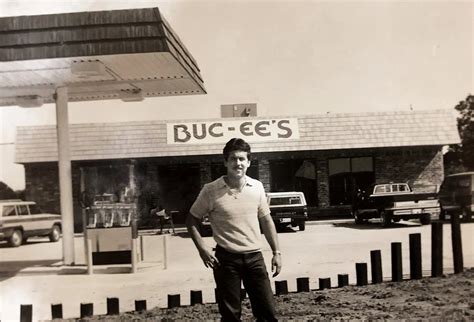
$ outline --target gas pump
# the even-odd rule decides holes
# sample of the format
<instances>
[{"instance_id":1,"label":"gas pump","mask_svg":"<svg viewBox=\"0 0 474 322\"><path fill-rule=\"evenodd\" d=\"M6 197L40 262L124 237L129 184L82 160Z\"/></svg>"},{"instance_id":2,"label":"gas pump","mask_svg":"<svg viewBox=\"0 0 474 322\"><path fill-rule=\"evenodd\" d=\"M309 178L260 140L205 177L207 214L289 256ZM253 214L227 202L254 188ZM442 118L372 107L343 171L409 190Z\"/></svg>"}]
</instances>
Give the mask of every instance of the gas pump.
<instances>
[{"instance_id":1,"label":"gas pump","mask_svg":"<svg viewBox=\"0 0 474 322\"><path fill-rule=\"evenodd\" d=\"M103 194L95 196L92 205L86 208L85 238L90 246L87 247L88 257L92 261L88 265L130 264L135 265L134 256L136 256L135 241L137 237L136 216L136 204L133 202L128 203L124 202L116 202L113 194Z\"/></svg>"}]
</instances>

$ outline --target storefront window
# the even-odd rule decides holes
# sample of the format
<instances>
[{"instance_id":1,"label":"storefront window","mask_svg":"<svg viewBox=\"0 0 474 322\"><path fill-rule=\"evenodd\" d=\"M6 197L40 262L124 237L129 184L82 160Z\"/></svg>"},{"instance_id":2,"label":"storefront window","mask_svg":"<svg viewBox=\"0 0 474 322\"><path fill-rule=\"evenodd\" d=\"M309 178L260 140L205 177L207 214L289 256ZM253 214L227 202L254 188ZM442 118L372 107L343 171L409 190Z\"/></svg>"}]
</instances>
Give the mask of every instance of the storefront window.
<instances>
[{"instance_id":1,"label":"storefront window","mask_svg":"<svg viewBox=\"0 0 474 322\"><path fill-rule=\"evenodd\" d=\"M365 191L375 180L373 161L373 157L357 157L353 158L341 158L329 160L329 181L330 203L332 205L350 205L358 189Z\"/></svg>"},{"instance_id":2,"label":"storefront window","mask_svg":"<svg viewBox=\"0 0 474 322\"><path fill-rule=\"evenodd\" d=\"M308 206L317 206L317 191L316 168L314 162L311 160L295 159L289 160L270 160L271 184L271 192L300 191L304 193Z\"/></svg>"},{"instance_id":3,"label":"storefront window","mask_svg":"<svg viewBox=\"0 0 474 322\"><path fill-rule=\"evenodd\" d=\"M200 191L200 166L197 162L191 164L185 164L163 165L158 166L158 181L160 186L160 190L159 194L160 200L157 200L160 206L168 211L173 211L177 214L173 216L173 223L184 223L187 214L189 210Z\"/></svg>"}]
</instances>

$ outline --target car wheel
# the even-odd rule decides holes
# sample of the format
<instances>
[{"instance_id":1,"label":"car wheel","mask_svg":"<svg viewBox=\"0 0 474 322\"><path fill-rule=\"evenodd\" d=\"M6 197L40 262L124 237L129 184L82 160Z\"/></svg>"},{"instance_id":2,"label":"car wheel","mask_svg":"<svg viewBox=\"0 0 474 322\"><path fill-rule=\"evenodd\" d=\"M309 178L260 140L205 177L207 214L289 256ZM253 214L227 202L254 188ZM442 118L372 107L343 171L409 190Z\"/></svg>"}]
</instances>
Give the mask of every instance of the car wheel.
<instances>
[{"instance_id":1,"label":"car wheel","mask_svg":"<svg viewBox=\"0 0 474 322\"><path fill-rule=\"evenodd\" d=\"M461 215L464 222L470 222L472 219L472 213L465 208L463 208L462 211Z\"/></svg>"},{"instance_id":2,"label":"car wheel","mask_svg":"<svg viewBox=\"0 0 474 322\"><path fill-rule=\"evenodd\" d=\"M391 218L390 215L388 215L386 211L380 211L380 215L382 226L382 227L386 227L390 226L391 222Z\"/></svg>"},{"instance_id":3,"label":"car wheel","mask_svg":"<svg viewBox=\"0 0 474 322\"><path fill-rule=\"evenodd\" d=\"M431 215L429 214L424 214L420 217L420 221L421 225L427 225L431 223Z\"/></svg>"},{"instance_id":4,"label":"car wheel","mask_svg":"<svg viewBox=\"0 0 474 322\"><path fill-rule=\"evenodd\" d=\"M441 221L445 221L447 217L447 211L442 209L441 209L440 213L439 218Z\"/></svg>"},{"instance_id":5,"label":"car wheel","mask_svg":"<svg viewBox=\"0 0 474 322\"><path fill-rule=\"evenodd\" d=\"M52 229L48 237L51 242L57 242L60 238L61 230L59 226L57 225L53 225Z\"/></svg>"},{"instance_id":6,"label":"car wheel","mask_svg":"<svg viewBox=\"0 0 474 322\"><path fill-rule=\"evenodd\" d=\"M18 247L22 244L23 240L23 234L21 230L14 230L12 234L8 240L8 244L12 247Z\"/></svg>"},{"instance_id":7,"label":"car wheel","mask_svg":"<svg viewBox=\"0 0 474 322\"><path fill-rule=\"evenodd\" d=\"M299 225L299 229L300 231L304 231L305 229L305 222L300 222Z\"/></svg>"},{"instance_id":8,"label":"car wheel","mask_svg":"<svg viewBox=\"0 0 474 322\"><path fill-rule=\"evenodd\" d=\"M355 210L354 212L354 216L355 224L362 224L366 221L364 219L360 217L360 213L359 210Z\"/></svg>"}]
</instances>

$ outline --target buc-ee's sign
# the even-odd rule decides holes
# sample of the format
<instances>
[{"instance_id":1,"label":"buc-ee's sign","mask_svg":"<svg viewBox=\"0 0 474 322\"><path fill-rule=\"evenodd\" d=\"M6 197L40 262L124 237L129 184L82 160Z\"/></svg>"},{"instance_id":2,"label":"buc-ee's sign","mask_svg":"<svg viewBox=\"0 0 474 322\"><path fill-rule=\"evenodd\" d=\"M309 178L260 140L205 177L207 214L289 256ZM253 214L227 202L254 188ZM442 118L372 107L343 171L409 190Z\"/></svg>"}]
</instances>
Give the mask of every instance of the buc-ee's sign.
<instances>
[{"instance_id":1,"label":"buc-ee's sign","mask_svg":"<svg viewBox=\"0 0 474 322\"><path fill-rule=\"evenodd\" d=\"M224 121L226 120L212 122L172 123L167 123L167 144L201 144L224 143L234 137L239 137L249 142L256 142L282 140L295 139L299 138L298 122L296 118L283 118L279 119L235 120Z\"/></svg>"}]
</instances>

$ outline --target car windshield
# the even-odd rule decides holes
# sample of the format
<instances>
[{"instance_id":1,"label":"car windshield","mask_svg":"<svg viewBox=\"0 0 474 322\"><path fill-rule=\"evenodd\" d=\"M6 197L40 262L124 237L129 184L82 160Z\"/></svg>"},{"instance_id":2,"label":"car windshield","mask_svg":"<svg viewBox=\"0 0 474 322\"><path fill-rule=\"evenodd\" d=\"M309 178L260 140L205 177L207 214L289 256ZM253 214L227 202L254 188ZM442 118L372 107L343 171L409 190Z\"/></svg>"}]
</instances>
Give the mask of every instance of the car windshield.
<instances>
[{"instance_id":1,"label":"car windshield","mask_svg":"<svg viewBox=\"0 0 474 322\"><path fill-rule=\"evenodd\" d=\"M375 193L386 193L391 192L391 185L387 184L388 185L377 185L375 188L374 194Z\"/></svg>"},{"instance_id":2,"label":"car windshield","mask_svg":"<svg viewBox=\"0 0 474 322\"><path fill-rule=\"evenodd\" d=\"M299 196L290 196L286 197L271 197L270 200L270 205L295 205L302 204L301 199Z\"/></svg>"},{"instance_id":3,"label":"car windshield","mask_svg":"<svg viewBox=\"0 0 474 322\"><path fill-rule=\"evenodd\" d=\"M35 204L31 204L30 206L29 204L29 207L31 215L40 214L42 212L40 208Z\"/></svg>"},{"instance_id":4,"label":"car windshield","mask_svg":"<svg viewBox=\"0 0 474 322\"><path fill-rule=\"evenodd\" d=\"M7 205L8 206L4 206L3 209L2 216L6 217L7 216L15 216L16 214L15 210L15 206L11 206Z\"/></svg>"}]
</instances>

